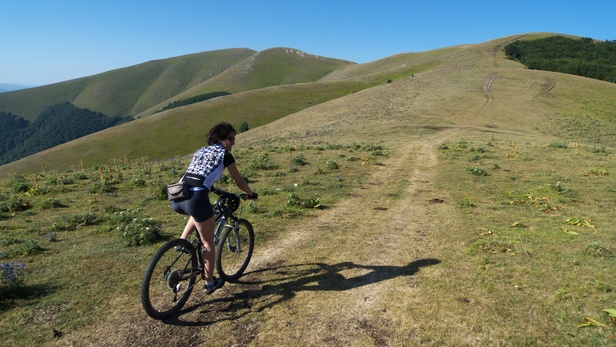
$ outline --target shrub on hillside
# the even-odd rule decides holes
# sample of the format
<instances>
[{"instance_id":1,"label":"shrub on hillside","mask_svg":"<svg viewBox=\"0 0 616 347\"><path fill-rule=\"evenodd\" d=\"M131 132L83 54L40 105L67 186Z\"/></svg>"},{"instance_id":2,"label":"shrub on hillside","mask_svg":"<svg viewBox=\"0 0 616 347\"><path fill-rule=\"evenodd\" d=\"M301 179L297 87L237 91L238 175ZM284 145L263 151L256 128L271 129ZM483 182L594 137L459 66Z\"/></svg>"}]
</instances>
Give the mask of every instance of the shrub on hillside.
<instances>
[{"instance_id":1,"label":"shrub on hillside","mask_svg":"<svg viewBox=\"0 0 616 347\"><path fill-rule=\"evenodd\" d=\"M146 217L138 210L123 210L110 213L104 217L108 224L110 229L115 230L123 241L126 246L138 246L151 244L162 236L162 227L160 223L152 218Z\"/></svg>"}]
</instances>

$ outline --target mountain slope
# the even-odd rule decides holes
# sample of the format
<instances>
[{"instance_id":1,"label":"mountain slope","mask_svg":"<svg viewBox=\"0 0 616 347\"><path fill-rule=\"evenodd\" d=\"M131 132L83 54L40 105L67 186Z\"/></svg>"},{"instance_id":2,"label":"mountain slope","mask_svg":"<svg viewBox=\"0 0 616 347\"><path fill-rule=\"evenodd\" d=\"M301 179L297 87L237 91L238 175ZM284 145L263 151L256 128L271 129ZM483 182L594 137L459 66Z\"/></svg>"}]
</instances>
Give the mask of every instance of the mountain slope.
<instances>
[{"instance_id":1,"label":"mountain slope","mask_svg":"<svg viewBox=\"0 0 616 347\"><path fill-rule=\"evenodd\" d=\"M313 82L316 81L339 68L355 64L347 61L316 56L291 48L272 48L254 54L217 75L174 96L167 99L162 103L154 105L137 116L141 117L148 115L158 110L168 103L173 101L185 99L202 94L220 91L235 93L274 86Z\"/></svg>"},{"instance_id":2,"label":"mountain slope","mask_svg":"<svg viewBox=\"0 0 616 347\"><path fill-rule=\"evenodd\" d=\"M69 102L80 108L85 108L111 116L136 115L146 110L159 108L173 101L205 93L221 91L238 92L271 86L315 81L341 66L352 64L352 62L315 56L291 48L279 48L258 52L247 49L230 49L206 52L159 60L152 61L91 76L40 87L0 94L0 110L20 116L32 122L44 108L58 103Z\"/></svg>"},{"instance_id":3,"label":"mountain slope","mask_svg":"<svg viewBox=\"0 0 616 347\"><path fill-rule=\"evenodd\" d=\"M162 102L176 94L208 79L218 74L256 52L246 49L229 49L195 54L173 58L148 62L91 76L30 89L0 94L0 109L33 121L42 110L54 104L69 102L79 107L103 113L110 116L134 114L152 103Z\"/></svg>"},{"instance_id":4,"label":"mountain slope","mask_svg":"<svg viewBox=\"0 0 616 347\"><path fill-rule=\"evenodd\" d=\"M140 114L141 119L82 138L0 167L0 174L37 170L44 164L48 169L60 169L77 165L82 162L86 165L94 165L115 158L127 156L132 158L146 156L151 158L166 157L185 154L202 144L203 135L216 121L225 120L237 125L247 121L250 127L254 128L303 109L377 85L402 76L409 76L431 66L415 56L404 64L401 70L394 73L378 67L384 64L372 64L362 69L347 72L345 78L338 78L330 82L296 83L304 80L317 79L338 67L343 69L356 64L308 55L298 51L287 49L272 49L252 57L214 78L212 83L202 83L177 96L178 100L225 86L238 91L251 88L255 89L155 114L151 120L144 117L165 106L170 99ZM273 76L264 84L259 72L253 72L261 69L272 69ZM284 83L279 86L262 88L272 83ZM304 60L309 68L303 70ZM286 70L280 66L290 66ZM396 65L399 59L395 57Z\"/></svg>"}]
</instances>

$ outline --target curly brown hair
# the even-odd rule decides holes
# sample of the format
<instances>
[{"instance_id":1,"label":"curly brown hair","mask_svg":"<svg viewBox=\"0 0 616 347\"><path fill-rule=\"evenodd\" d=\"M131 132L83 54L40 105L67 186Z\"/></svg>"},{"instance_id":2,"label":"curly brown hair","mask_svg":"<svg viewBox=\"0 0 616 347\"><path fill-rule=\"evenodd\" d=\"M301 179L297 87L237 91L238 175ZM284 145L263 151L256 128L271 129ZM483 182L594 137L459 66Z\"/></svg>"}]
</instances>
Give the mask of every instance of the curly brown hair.
<instances>
[{"instance_id":1,"label":"curly brown hair","mask_svg":"<svg viewBox=\"0 0 616 347\"><path fill-rule=\"evenodd\" d=\"M228 123L224 122L218 122L215 126L211 128L207 135L207 141L208 145L212 145L227 138L231 133L236 133L236 132L232 125Z\"/></svg>"}]
</instances>

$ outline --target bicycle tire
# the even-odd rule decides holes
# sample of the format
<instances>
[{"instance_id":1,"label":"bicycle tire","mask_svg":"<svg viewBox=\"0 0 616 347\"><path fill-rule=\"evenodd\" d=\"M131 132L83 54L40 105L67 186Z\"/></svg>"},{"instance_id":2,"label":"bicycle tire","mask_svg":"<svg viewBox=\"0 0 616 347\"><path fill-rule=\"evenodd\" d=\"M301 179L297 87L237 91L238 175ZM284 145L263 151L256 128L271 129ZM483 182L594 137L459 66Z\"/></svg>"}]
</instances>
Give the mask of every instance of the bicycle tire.
<instances>
[{"instance_id":1,"label":"bicycle tire","mask_svg":"<svg viewBox=\"0 0 616 347\"><path fill-rule=\"evenodd\" d=\"M199 271L197 254L193 246L189 241L182 239L176 239L167 242L157 250L150 260L143 277L141 287L141 303L146 313L152 318L160 320L166 319L177 313L187 301L192 291Z\"/></svg>"},{"instance_id":2,"label":"bicycle tire","mask_svg":"<svg viewBox=\"0 0 616 347\"><path fill-rule=\"evenodd\" d=\"M226 227L223 231L216 247L216 269L220 277L226 281L231 282L238 280L243 274L249 263L253 252L254 244L254 231L250 222L244 219L239 219L237 223L238 228L236 233L236 229Z\"/></svg>"}]
</instances>

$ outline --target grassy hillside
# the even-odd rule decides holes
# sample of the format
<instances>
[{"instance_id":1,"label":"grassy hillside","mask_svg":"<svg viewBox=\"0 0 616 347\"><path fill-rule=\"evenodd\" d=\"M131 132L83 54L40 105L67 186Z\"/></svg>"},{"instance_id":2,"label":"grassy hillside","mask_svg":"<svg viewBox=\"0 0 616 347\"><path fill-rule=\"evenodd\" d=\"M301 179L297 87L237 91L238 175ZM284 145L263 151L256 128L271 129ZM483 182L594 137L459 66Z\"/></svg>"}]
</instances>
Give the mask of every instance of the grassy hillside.
<instances>
[{"instance_id":1,"label":"grassy hillside","mask_svg":"<svg viewBox=\"0 0 616 347\"><path fill-rule=\"evenodd\" d=\"M121 153L96 166L62 163L74 169L50 170L1 178L0 260L18 269L20 259L25 265L13 283L0 287L0 339L11 345L173 345L330 346L608 346L614 343L616 324L607 311L615 309L616 293L612 272L616 265L616 239L612 222L616 204L614 183L616 123L615 84L575 76L532 70L504 58L502 47L520 35L477 44L453 47L430 52L393 56L377 64L381 76L400 76L388 82L356 84L374 71L362 65L345 67L362 73L339 70L334 82L309 83L252 90L164 112L89 137L91 142L75 142L60 152L74 158ZM192 134L211 117L238 123L247 119L252 129L238 136L235 151L238 167L261 197L257 204L245 204L241 215L253 223L257 236L255 252L247 273L239 283L229 283L211 297L196 291L178 316L162 323L145 316L138 300L141 276L151 255L167 239L177 237L186 220L171 211L160 190L181 175L192 151L202 143L203 134L182 139L193 142L180 155L165 160L160 148L181 147L179 138L160 135L187 131L179 120L187 118ZM145 227L163 234L150 245L126 246L146 233ZM136 147L158 153L149 160L137 158L145 152L125 153ZM286 116L265 118L283 104ZM263 117L263 126L255 126L257 119L241 118L254 113ZM218 186L236 191L227 179ZM28 165L40 168L41 156ZM50 150L55 163L63 156ZM409 71L396 70L405 63ZM341 96L326 98L337 90Z\"/></svg>"},{"instance_id":2,"label":"grassy hillside","mask_svg":"<svg viewBox=\"0 0 616 347\"><path fill-rule=\"evenodd\" d=\"M49 169L65 169L79 164L91 165L122 157L137 158L141 157L166 158L191 152L203 143L204 135L213 124L223 119L237 126L246 121L252 129L303 109L377 85L402 78L427 69L433 65L424 59L413 56L408 59L393 58L394 62L372 63L365 67L344 72L346 76L314 83L295 83L303 80L316 79L342 63L338 61L314 56L307 56L298 51L280 48L266 51L257 57L248 58L251 64L267 66L280 66L276 62L297 62L286 70L273 75L272 80L266 80L252 72L267 68L256 67L245 62L212 79L178 95L175 99L181 99L207 91L222 88L238 88L235 94L155 114L151 117L144 117L166 105L167 101L144 112L138 120L79 139L0 167L0 177L12 173L38 170L42 167ZM345 61L342 70L354 67ZM279 86L263 88L272 83L283 83ZM396 66L393 70L384 69L383 66ZM240 91L245 88L254 89L244 92ZM298 60L314 60L311 63ZM304 63L309 69L301 69ZM296 70L301 72L291 73Z\"/></svg>"},{"instance_id":3,"label":"grassy hillside","mask_svg":"<svg viewBox=\"0 0 616 347\"><path fill-rule=\"evenodd\" d=\"M68 101L81 108L85 108L111 116L135 115L161 104L165 105L172 101L205 93L218 91L239 92L271 86L315 81L339 67L353 63L340 60L315 56L291 48L280 48L257 52L247 49L231 49L207 52L148 62L87 77L36 88L0 94L0 109L33 121L41 111L52 105ZM206 82L215 78L211 84Z\"/></svg>"},{"instance_id":4,"label":"grassy hillside","mask_svg":"<svg viewBox=\"0 0 616 347\"><path fill-rule=\"evenodd\" d=\"M34 121L49 107L58 103L70 103L78 107L95 111L111 117L122 117L129 115L139 118L152 114L172 102L189 99L201 95L215 93L234 93L273 86L312 82L317 80L339 67L351 64L351 62L315 56L289 48L278 48L257 53L246 49L232 49L195 54L161 60L153 61L76 80L0 96L0 111L17 115L26 114L25 118ZM19 129L3 129L13 133ZM59 134L64 129L55 129ZM332 96L340 96L336 92Z\"/></svg>"},{"instance_id":5,"label":"grassy hillside","mask_svg":"<svg viewBox=\"0 0 616 347\"><path fill-rule=\"evenodd\" d=\"M78 79L30 89L0 94L0 109L33 121L42 110L52 105L64 102L69 102L77 106L112 116L136 115L155 106L195 95L219 91L238 92L271 86L315 81L339 67L352 64L346 61L315 56L291 48L280 48L257 52L247 49L230 49L193 54L173 58L150 61L145 63Z\"/></svg>"},{"instance_id":6,"label":"grassy hillside","mask_svg":"<svg viewBox=\"0 0 616 347\"><path fill-rule=\"evenodd\" d=\"M139 117L147 116L160 109L169 102L185 99L198 95L219 91L235 93L275 86L314 82L339 68L355 64L351 62L312 55L290 48L272 48L255 54L212 78L170 98L163 103L154 105L150 108L140 113Z\"/></svg>"},{"instance_id":7,"label":"grassy hillside","mask_svg":"<svg viewBox=\"0 0 616 347\"><path fill-rule=\"evenodd\" d=\"M246 49L231 49L207 52L154 61L78 79L30 89L0 94L0 108L30 120L35 119L41 111L51 105L67 101L81 108L86 108L112 116L119 115L134 115L154 103L161 102L177 94L218 74L256 52Z\"/></svg>"}]
</instances>

